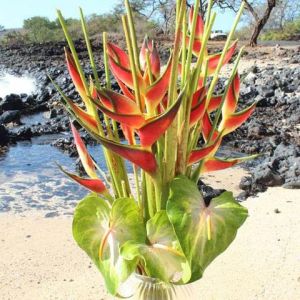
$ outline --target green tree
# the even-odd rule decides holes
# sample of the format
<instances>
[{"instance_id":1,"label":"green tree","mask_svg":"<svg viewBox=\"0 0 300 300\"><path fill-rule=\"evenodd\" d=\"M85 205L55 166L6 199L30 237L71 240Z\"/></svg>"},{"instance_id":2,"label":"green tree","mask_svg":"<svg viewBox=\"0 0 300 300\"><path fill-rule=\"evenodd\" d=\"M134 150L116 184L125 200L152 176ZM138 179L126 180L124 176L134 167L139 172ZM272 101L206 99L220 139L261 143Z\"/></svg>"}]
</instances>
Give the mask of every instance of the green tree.
<instances>
[{"instance_id":1,"label":"green tree","mask_svg":"<svg viewBox=\"0 0 300 300\"><path fill-rule=\"evenodd\" d=\"M24 20L23 27L28 33L28 34L30 38L33 42L41 43L53 40L55 39L55 29L59 28L58 27L58 24L54 21L50 21L48 18L44 17L37 16Z\"/></svg>"}]
</instances>

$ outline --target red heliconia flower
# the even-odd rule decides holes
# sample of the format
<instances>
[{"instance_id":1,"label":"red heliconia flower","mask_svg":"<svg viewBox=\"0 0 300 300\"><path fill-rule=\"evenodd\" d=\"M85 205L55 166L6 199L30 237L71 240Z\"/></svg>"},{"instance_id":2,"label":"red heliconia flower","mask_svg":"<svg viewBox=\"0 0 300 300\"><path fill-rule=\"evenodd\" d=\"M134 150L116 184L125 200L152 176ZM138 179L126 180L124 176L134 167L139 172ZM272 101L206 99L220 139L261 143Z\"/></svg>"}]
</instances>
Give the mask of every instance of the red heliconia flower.
<instances>
[{"instance_id":1,"label":"red heliconia flower","mask_svg":"<svg viewBox=\"0 0 300 300\"><path fill-rule=\"evenodd\" d=\"M207 57L208 63L208 75L210 75L214 73L217 66L221 57L222 53L215 53L217 54L210 55ZM233 56L234 53L237 47L237 41L236 41L234 42L233 42L229 49L227 51L225 55L225 57L222 64L223 66L227 64Z\"/></svg>"},{"instance_id":2,"label":"red heliconia flower","mask_svg":"<svg viewBox=\"0 0 300 300\"><path fill-rule=\"evenodd\" d=\"M100 136L97 136L97 139L101 142L103 146L114 152L124 158L130 161L151 175L154 175L157 169L157 163L154 154L149 150L145 149L140 146L132 146L119 143L110 140Z\"/></svg>"},{"instance_id":3,"label":"red heliconia flower","mask_svg":"<svg viewBox=\"0 0 300 300\"><path fill-rule=\"evenodd\" d=\"M150 109L155 110L167 93L171 72L171 58L166 68L162 74L161 73L160 61L158 53L153 41L150 42L146 37L140 55L140 61L142 69L137 75L138 82L142 100L142 110L144 110L145 102ZM109 61L111 70L117 81L124 95L134 100L134 93L129 90L134 90L133 77L130 67L128 55L121 49L117 46L111 43L108 43L108 49ZM149 51L151 68L154 79L154 83L150 84L146 68L146 51Z\"/></svg>"},{"instance_id":4,"label":"red heliconia flower","mask_svg":"<svg viewBox=\"0 0 300 300\"><path fill-rule=\"evenodd\" d=\"M203 137L206 142L210 141L211 144L201 149L194 149L190 154L188 164L191 165L196 162L203 160L201 172L209 172L224 169L232 166L247 159L253 158L253 156L234 159L227 159L225 160L215 156L216 153L221 144L222 137L233 131L244 123L255 109L256 103L254 103L249 107L239 112L235 112L237 108L240 88L240 79L238 73L234 77L234 78L229 87L226 95L213 96L208 104L206 103L207 108L205 111L206 93L205 88L199 89L194 95L192 103L192 108L190 122L192 126L197 122L201 122L202 134ZM210 113L220 108L221 105L222 119L217 129L213 129L213 125L210 117ZM222 104L223 97L224 99Z\"/></svg>"},{"instance_id":5,"label":"red heliconia flower","mask_svg":"<svg viewBox=\"0 0 300 300\"><path fill-rule=\"evenodd\" d=\"M155 78L159 78L161 68L159 54L153 40L150 41L146 35L140 53L140 57L139 57L142 70L143 72L147 74L147 67L146 60L147 52L148 50L150 60L151 72Z\"/></svg>"},{"instance_id":6,"label":"red heliconia flower","mask_svg":"<svg viewBox=\"0 0 300 300\"><path fill-rule=\"evenodd\" d=\"M183 95L181 94L176 102L167 110L163 113L155 117L147 118L140 110L135 102L123 95L105 89L98 92L98 99L93 100L96 106L105 114L121 124L128 130L128 127L135 131L139 136L142 147L147 148L151 147L168 128L174 119L180 107L182 101Z\"/></svg>"},{"instance_id":7,"label":"red heliconia flower","mask_svg":"<svg viewBox=\"0 0 300 300\"><path fill-rule=\"evenodd\" d=\"M80 159L84 168L86 172L90 178L83 178L76 175L68 172L64 170L61 166L59 166L62 171L70 178L91 191L99 194L103 194L103 195L108 197L109 193L104 183L99 179L95 169L95 165L92 159L87 150L85 145L78 132L73 124L71 124L71 128L74 138L74 142L76 146Z\"/></svg>"},{"instance_id":8,"label":"red heliconia flower","mask_svg":"<svg viewBox=\"0 0 300 300\"><path fill-rule=\"evenodd\" d=\"M65 54L68 70L76 89L80 95L86 107L88 112L91 113L92 109L92 107L88 98L88 95L81 77L73 57L69 50L65 48Z\"/></svg>"},{"instance_id":9,"label":"red heliconia flower","mask_svg":"<svg viewBox=\"0 0 300 300\"><path fill-rule=\"evenodd\" d=\"M196 149L191 152L189 159L188 164L191 165L204 159L208 157L213 157L220 146L221 145L222 137L220 134L217 139L210 145L200 149Z\"/></svg>"},{"instance_id":10,"label":"red heliconia flower","mask_svg":"<svg viewBox=\"0 0 300 300\"><path fill-rule=\"evenodd\" d=\"M203 167L202 169L202 173L204 173L216 171L224 169L229 168L239 163L256 158L258 156L256 155L251 155L253 156L249 156L240 158L227 159L223 159L218 157L214 157L204 161Z\"/></svg>"}]
</instances>

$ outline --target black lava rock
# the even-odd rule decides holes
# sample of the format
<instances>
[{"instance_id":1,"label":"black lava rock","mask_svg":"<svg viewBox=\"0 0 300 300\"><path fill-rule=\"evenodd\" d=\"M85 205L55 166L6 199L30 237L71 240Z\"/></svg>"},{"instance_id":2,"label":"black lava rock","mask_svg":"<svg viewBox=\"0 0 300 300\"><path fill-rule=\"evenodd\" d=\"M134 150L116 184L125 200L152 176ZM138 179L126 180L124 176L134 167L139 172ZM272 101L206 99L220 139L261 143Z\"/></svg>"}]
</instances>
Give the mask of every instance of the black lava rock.
<instances>
[{"instance_id":1,"label":"black lava rock","mask_svg":"<svg viewBox=\"0 0 300 300\"><path fill-rule=\"evenodd\" d=\"M17 110L21 110L25 108L25 105L22 100L20 96L15 94L10 94L5 97L0 104L0 109L4 110L2 111Z\"/></svg>"},{"instance_id":2,"label":"black lava rock","mask_svg":"<svg viewBox=\"0 0 300 300\"><path fill-rule=\"evenodd\" d=\"M9 110L11 111L6 111L1 115L0 116L0 124L7 124L13 122L19 124L20 122L20 115L21 117L20 111L16 110Z\"/></svg>"},{"instance_id":3,"label":"black lava rock","mask_svg":"<svg viewBox=\"0 0 300 300\"><path fill-rule=\"evenodd\" d=\"M199 180L198 183L198 187L200 191L201 191L206 205L208 206L210 202L213 198L217 197L222 194L222 193L226 191L223 189L215 189L210 186L205 184L203 181Z\"/></svg>"},{"instance_id":4,"label":"black lava rock","mask_svg":"<svg viewBox=\"0 0 300 300\"><path fill-rule=\"evenodd\" d=\"M3 146L8 144L9 140L9 136L8 131L5 127L5 126L0 124L0 146Z\"/></svg>"}]
</instances>

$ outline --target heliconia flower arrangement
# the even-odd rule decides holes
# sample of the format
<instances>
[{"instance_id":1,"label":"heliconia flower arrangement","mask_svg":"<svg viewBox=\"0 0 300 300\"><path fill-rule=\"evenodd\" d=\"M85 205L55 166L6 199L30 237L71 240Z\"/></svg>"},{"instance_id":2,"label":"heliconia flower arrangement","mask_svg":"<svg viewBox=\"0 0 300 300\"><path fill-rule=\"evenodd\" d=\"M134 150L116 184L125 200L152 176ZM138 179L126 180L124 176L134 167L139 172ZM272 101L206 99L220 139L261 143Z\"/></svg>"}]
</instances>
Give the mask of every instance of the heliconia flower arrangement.
<instances>
[{"instance_id":1,"label":"heliconia flower arrangement","mask_svg":"<svg viewBox=\"0 0 300 300\"><path fill-rule=\"evenodd\" d=\"M146 37L139 51L129 0L125 0L127 14L122 17L127 49L123 49L107 40L107 34L103 33L103 47L106 81L100 83L85 20L81 11L81 22L93 73L92 78L86 78L64 20L59 10L58 17L64 31L70 50L65 50L67 65L71 77L84 105L79 105L69 98L55 85L61 94L63 103L73 118L97 141L103 145L108 174L104 175L90 155L75 126L71 125L75 143L87 176L83 178L62 169L64 173L89 190L90 194L81 201L76 208L73 223L73 235L78 244L90 257L103 275L107 289L112 295L119 295L119 288L133 274L164 283L164 287L188 284L201 278L206 267L230 245L247 216L247 210L234 199L231 192L226 192L206 203L196 184L202 174L227 168L253 157L222 158L217 153L223 138L244 123L255 109L255 103L244 110L238 110L240 79L237 69L243 48L237 55L223 94L215 96L214 91L220 75L221 68L233 58L237 48L237 41L231 42L236 27L243 10L243 4L238 13L232 29L221 53L208 54L207 44L216 15L211 9L212 5L210 0L205 23L198 13L200 0L195 1L194 6L188 9L185 0L177 0L176 9L175 39L168 62L163 67L155 42ZM131 187L124 159L132 163L133 183ZM168 299L157 297L155 288L148 296L141 292L138 299ZM110 75L116 79L121 92L111 90Z\"/></svg>"}]
</instances>

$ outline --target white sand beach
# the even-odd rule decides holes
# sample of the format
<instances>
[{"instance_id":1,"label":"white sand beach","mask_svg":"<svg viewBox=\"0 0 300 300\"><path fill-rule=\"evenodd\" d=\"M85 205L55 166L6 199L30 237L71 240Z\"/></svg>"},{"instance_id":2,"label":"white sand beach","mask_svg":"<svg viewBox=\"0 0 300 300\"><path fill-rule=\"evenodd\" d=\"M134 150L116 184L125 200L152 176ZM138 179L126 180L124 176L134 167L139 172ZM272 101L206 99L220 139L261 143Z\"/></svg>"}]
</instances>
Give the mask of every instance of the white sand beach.
<instances>
[{"instance_id":1,"label":"white sand beach","mask_svg":"<svg viewBox=\"0 0 300 300\"><path fill-rule=\"evenodd\" d=\"M249 218L240 230L236 239L225 253L219 256L207 269L202 280L196 283L198 293L190 300L207 299L225 300L280 299L296 300L300 298L300 220L299 216L300 202L300 195L299 190L289 190L281 188L269 188L268 191L248 200L243 203L249 210ZM101 300L114 299L106 293L101 276L82 250L78 248L72 238L71 229L72 217L64 215L52 218L44 218L44 214L33 210L22 214L4 213L0 214L0 299L28 300L65 299L80 299ZM216 187L222 180L222 186L238 193L237 180L245 172L241 169L235 168L231 170L213 173L206 178Z\"/></svg>"}]
</instances>

